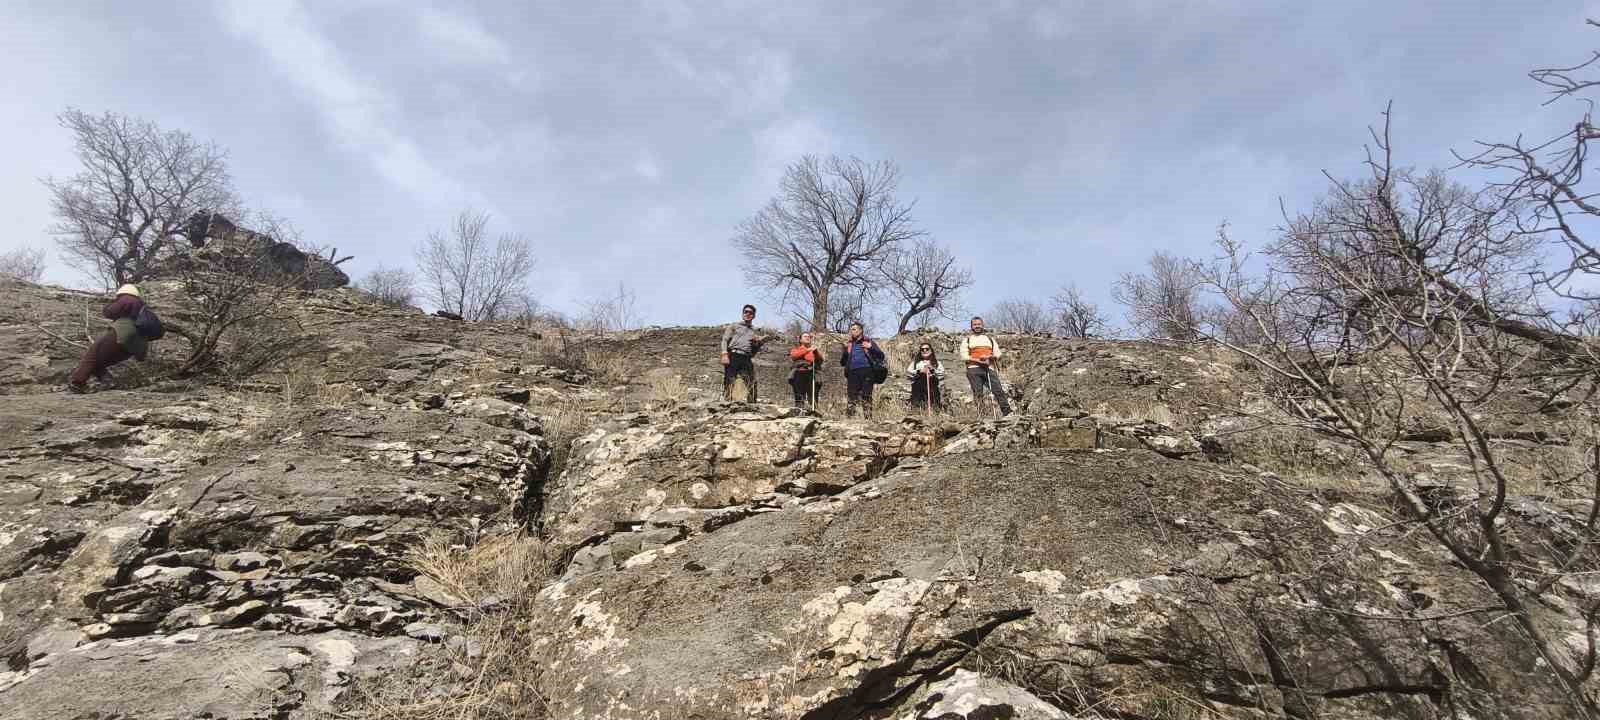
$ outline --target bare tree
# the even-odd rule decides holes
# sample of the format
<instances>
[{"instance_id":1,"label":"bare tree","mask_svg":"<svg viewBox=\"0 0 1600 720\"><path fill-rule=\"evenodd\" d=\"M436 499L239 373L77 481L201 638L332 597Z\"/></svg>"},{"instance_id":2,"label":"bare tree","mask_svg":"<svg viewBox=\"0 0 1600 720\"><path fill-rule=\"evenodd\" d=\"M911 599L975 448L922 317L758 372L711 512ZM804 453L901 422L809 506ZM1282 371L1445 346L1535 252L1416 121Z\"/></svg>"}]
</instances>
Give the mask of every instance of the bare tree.
<instances>
[{"instance_id":1,"label":"bare tree","mask_svg":"<svg viewBox=\"0 0 1600 720\"><path fill-rule=\"evenodd\" d=\"M1066 285L1052 297L1052 309L1055 315L1054 324L1066 337L1085 338L1100 336L1105 333L1109 325L1108 319L1096 304L1088 300L1076 285Z\"/></svg>"},{"instance_id":2,"label":"bare tree","mask_svg":"<svg viewBox=\"0 0 1600 720\"><path fill-rule=\"evenodd\" d=\"M494 319L518 324L526 328L531 328L548 323L548 318L554 315L545 311L535 294L531 291L525 291L504 304Z\"/></svg>"},{"instance_id":3,"label":"bare tree","mask_svg":"<svg viewBox=\"0 0 1600 720\"><path fill-rule=\"evenodd\" d=\"M637 296L625 283L619 282L614 293L586 301L578 323L579 328L591 332L619 332L638 328L642 323L637 304Z\"/></svg>"},{"instance_id":4,"label":"bare tree","mask_svg":"<svg viewBox=\"0 0 1600 720\"><path fill-rule=\"evenodd\" d=\"M491 240L487 231L489 215L464 209L456 216L447 232L433 231L417 250L416 257L426 297L440 309L470 321L494 319L527 292L527 283L536 262L529 241L520 234L504 233Z\"/></svg>"},{"instance_id":5,"label":"bare tree","mask_svg":"<svg viewBox=\"0 0 1600 720\"><path fill-rule=\"evenodd\" d=\"M903 204L895 197L900 174L892 162L867 163L855 158L831 157L825 160L807 155L787 169L778 194L765 208L739 225L733 244L743 258L741 267L750 286L770 291L787 307L808 313L814 327L827 327L834 293L869 288L884 261L900 246L923 235L912 225L911 204Z\"/></svg>"},{"instance_id":6,"label":"bare tree","mask_svg":"<svg viewBox=\"0 0 1600 720\"><path fill-rule=\"evenodd\" d=\"M183 131L164 131L151 122L110 112L97 116L70 108L57 117L62 126L72 132L81 171L70 179L46 178L56 222L51 228L69 263L110 287L142 280L175 249L174 244L192 214L203 211L222 211L237 215L238 199L231 185L225 152L214 144L200 142Z\"/></svg>"},{"instance_id":7,"label":"bare tree","mask_svg":"<svg viewBox=\"0 0 1600 720\"><path fill-rule=\"evenodd\" d=\"M1048 311L1036 302L1022 299L1006 299L999 302L984 316L987 324L995 328L1015 333L1034 334L1049 332L1054 322Z\"/></svg>"},{"instance_id":8,"label":"bare tree","mask_svg":"<svg viewBox=\"0 0 1600 720\"><path fill-rule=\"evenodd\" d=\"M41 248L34 248L23 246L11 251L0 254L0 278L8 278L37 284L41 282L46 265L45 251Z\"/></svg>"},{"instance_id":9,"label":"bare tree","mask_svg":"<svg viewBox=\"0 0 1600 720\"><path fill-rule=\"evenodd\" d=\"M899 311L898 333L905 333L915 317L926 314L953 320L961 315L960 292L974 283L971 271L957 265L955 256L949 249L926 237L907 247L903 247L891 254L884 265L883 272L886 288L898 305Z\"/></svg>"},{"instance_id":10,"label":"bare tree","mask_svg":"<svg viewBox=\"0 0 1600 720\"><path fill-rule=\"evenodd\" d=\"M372 294L383 305L400 308L409 307L414 304L415 286L415 278L411 272L403 268L389 268L380 263L377 268L371 271L357 283L358 287Z\"/></svg>"},{"instance_id":11,"label":"bare tree","mask_svg":"<svg viewBox=\"0 0 1600 720\"><path fill-rule=\"evenodd\" d=\"M1407 522L1420 526L1489 592L1498 604L1490 609L1515 623L1582 718L1600 715L1586 691L1600 657L1600 603L1586 597L1579 610L1581 631L1550 615L1547 594L1565 578L1600 569L1595 549L1600 543L1600 444L1593 429L1600 418L1600 354L1589 319L1541 307L1540 298L1576 275L1595 272L1570 245L1580 232L1564 211L1584 213L1577 174L1563 191L1546 170L1500 164L1506 145L1483 157L1493 167L1532 174L1479 191L1469 190L1438 173L1418 174L1394 168L1386 114L1363 182L1335 182L1313 210L1289 219L1265 254L1266 277L1251 277L1243 248L1219 232L1224 259L1201 271L1201 281L1228 301L1239 318L1247 318L1262 342L1245 345L1209 330L1208 334L1255 361L1281 411L1276 420L1352 444L1386 483ZM1464 466L1442 494L1409 469L1396 446L1423 413L1445 424ZM1516 472L1528 472L1555 506L1571 501L1589 510L1533 520L1515 509ZM1497 439L1497 427L1545 427L1562 436L1520 471L1511 448ZM1548 200L1530 217L1529 201ZM1538 233L1541 216L1556 232Z\"/></svg>"},{"instance_id":12,"label":"bare tree","mask_svg":"<svg viewBox=\"0 0 1600 720\"><path fill-rule=\"evenodd\" d=\"M1147 260L1148 274L1124 273L1112 287L1112 297L1126 308L1128 322L1134 331L1148 337L1161 337L1182 340L1193 340L1199 336L1198 326L1206 319L1201 304L1198 270L1194 262L1158 251Z\"/></svg>"},{"instance_id":13,"label":"bare tree","mask_svg":"<svg viewBox=\"0 0 1600 720\"><path fill-rule=\"evenodd\" d=\"M866 328L871 329L879 326L877 288L874 286L849 287L840 292L835 292L830 298L830 302L826 315L826 324L819 329L841 334L846 333L851 323L860 323Z\"/></svg>"},{"instance_id":14,"label":"bare tree","mask_svg":"<svg viewBox=\"0 0 1600 720\"><path fill-rule=\"evenodd\" d=\"M214 244L187 256L162 271L180 282L186 302L175 308L165 328L188 341L188 349L176 372L180 375L219 374L236 381L280 366L289 361L326 352L325 342L301 323L299 298L309 273L315 272L315 267L307 263L286 266L282 261L282 243L300 244L298 231L284 220L263 213L252 215L252 224L259 228L240 241Z\"/></svg>"}]
</instances>

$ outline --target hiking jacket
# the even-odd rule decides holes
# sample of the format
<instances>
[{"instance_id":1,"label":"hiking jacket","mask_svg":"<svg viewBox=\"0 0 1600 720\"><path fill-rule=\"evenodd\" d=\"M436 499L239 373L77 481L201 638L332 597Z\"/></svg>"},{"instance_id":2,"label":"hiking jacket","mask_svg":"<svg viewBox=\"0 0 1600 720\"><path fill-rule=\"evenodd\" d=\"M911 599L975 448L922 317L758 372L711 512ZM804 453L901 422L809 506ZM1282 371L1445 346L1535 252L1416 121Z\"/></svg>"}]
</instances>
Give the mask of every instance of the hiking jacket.
<instances>
[{"instance_id":1,"label":"hiking jacket","mask_svg":"<svg viewBox=\"0 0 1600 720\"><path fill-rule=\"evenodd\" d=\"M989 359L1001 357L1001 351L997 342L988 333L983 334L969 334L963 337L958 347L958 356L965 362L968 368L981 366L980 359Z\"/></svg>"},{"instance_id":2,"label":"hiking jacket","mask_svg":"<svg viewBox=\"0 0 1600 720\"><path fill-rule=\"evenodd\" d=\"M788 351L792 364L792 371L797 372L807 372L813 370L816 364L825 361L822 352L814 347L797 346Z\"/></svg>"},{"instance_id":3,"label":"hiking jacket","mask_svg":"<svg viewBox=\"0 0 1600 720\"><path fill-rule=\"evenodd\" d=\"M148 341L138 333L133 320L146 305L139 297L130 295L120 295L103 309L103 316L113 321L111 330L115 333L119 345L134 358L143 361L146 357L148 349Z\"/></svg>"},{"instance_id":4,"label":"hiking jacket","mask_svg":"<svg viewBox=\"0 0 1600 720\"><path fill-rule=\"evenodd\" d=\"M878 343L874 341L870 349L863 347L862 342L872 340L864 336L858 340L847 343L847 351L841 355L840 364L848 370L869 367L884 362L886 357Z\"/></svg>"},{"instance_id":5,"label":"hiking jacket","mask_svg":"<svg viewBox=\"0 0 1600 720\"><path fill-rule=\"evenodd\" d=\"M124 318L134 319L145 305L142 299L136 296L123 294L116 297L114 301L105 306L103 310L104 319L113 320Z\"/></svg>"},{"instance_id":6,"label":"hiking jacket","mask_svg":"<svg viewBox=\"0 0 1600 720\"><path fill-rule=\"evenodd\" d=\"M723 334L720 349L724 353L735 353L747 355L752 355L760 349L761 343L753 325L742 322L728 324Z\"/></svg>"},{"instance_id":7,"label":"hiking jacket","mask_svg":"<svg viewBox=\"0 0 1600 720\"><path fill-rule=\"evenodd\" d=\"M921 371L922 367L929 364L929 361L919 359L912 362L907 368L906 372L907 378L913 381L921 381ZM935 380L942 380L945 376L945 372L943 363L933 364L933 370L932 374Z\"/></svg>"}]
</instances>

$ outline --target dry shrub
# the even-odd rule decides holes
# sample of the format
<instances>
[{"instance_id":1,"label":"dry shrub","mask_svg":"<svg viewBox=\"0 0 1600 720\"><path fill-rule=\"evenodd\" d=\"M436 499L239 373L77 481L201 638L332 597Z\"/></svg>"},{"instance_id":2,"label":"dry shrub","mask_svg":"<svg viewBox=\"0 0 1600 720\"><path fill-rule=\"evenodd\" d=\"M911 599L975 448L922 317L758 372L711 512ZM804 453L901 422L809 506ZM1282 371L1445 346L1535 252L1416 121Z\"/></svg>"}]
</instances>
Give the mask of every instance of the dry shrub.
<instances>
[{"instance_id":1,"label":"dry shrub","mask_svg":"<svg viewBox=\"0 0 1600 720\"><path fill-rule=\"evenodd\" d=\"M462 621L459 641L447 643L442 648L453 672L446 676L454 682L424 672L405 678L387 676L362 691L351 707L340 710L339 717L378 720L458 720L465 718L492 720L535 719L547 716L542 684L544 667L537 644L538 634L534 616L537 593L553 571L556 554L541 540L529 534L517 533L492 537L471 546L453 543L445 536L432 536L410 554L409 563L421 574L433 580L461 602L455 610Z\"/></svg>"},{"instance_id":2,"label":"dry shrub","mask_svg":"<svg viewBox=\"0 0 1600 720\"><path fill-rule=\"evenodd\" d=\"M1235 463L1246 463L1308 486L1318 488L1355 489L1361 485L1360 459L1353 450L1304 429L1279 425L1264 424L1256 428L1228 433L1223 438Z\"/></svg>"},{"instance_id":3,"label":"dry shrub","mask_svg":"<svg viewBox=\"0 0 1600 720\"><path fill-rule=\"evenodd\" d=\"M585 349L582 354L584 367L593 380L598 383L609 386L625 384L632 380L632 371L630 363L624 358L613 354L593 349Z\"/></svg>"},{"instance_id":4,"label":"dry shrub","mask_svg":"<svg viewBox=\"0 0 1600 720\"><path fill-rule=\"evenodd\" d=\"M750 388L743 377L735 377L732 383L727 386L724 395L724 399L743 402L748 396Z\"/></svg>"},{"instance_id":5,"label":"dry shrub","mask_svg":"<svg viewBox=\"0 0 1600 720\"><path fill-rule=\"evenodd\" d=\"M588 373L590 369L588 365L589 354L575 336L574 332L567 327L558 325L544 331L536 337L531 337L523 351L523 355L532 363L561 369Z\"/></svg>"},{"instance_id":6,"label":"dry shrub","mask_svg":"<svg viewBox=\"0 0 1600 720\"><path fill-rule=\"evenodd\" d=\"M683 401L688 396L689 386L680 375L655 374L648 377L649 401L652 405L669 406Z\"/></svg>"}]
</instances>

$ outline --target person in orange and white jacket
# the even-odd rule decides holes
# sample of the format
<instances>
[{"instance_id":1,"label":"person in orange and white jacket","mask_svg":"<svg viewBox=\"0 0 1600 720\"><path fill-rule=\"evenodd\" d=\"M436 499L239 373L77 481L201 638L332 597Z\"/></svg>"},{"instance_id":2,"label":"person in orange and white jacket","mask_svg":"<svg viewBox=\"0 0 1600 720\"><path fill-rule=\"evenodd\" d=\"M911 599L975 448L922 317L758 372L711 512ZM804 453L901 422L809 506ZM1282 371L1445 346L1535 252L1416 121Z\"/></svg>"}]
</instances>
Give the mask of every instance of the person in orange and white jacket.
<instances>
[{"instance_id":1,"label":"person in orange and white jacket","mask_svg":"<svg viewBox=\"0 0 1600 720\"><path fill-rule=\"evenodd\" d=\"M995 360L1001 357L1001 350L994 338L985 332L984 323L982 317L973 317L970 324L970 333L964 337L958 346L958 355L966 364L966 372L975 402L981 411L986 404L985 394L992 394L1002 415L1008 415L1011 410L998 370L994 366Z\"/></svg>"},{"instance_id":2,"label":"person in orange and white jacket","mask_svg":"<svg viewBox=\"0 0 1600 720\"><path fill-rule=\"evenodd\" d=\"M824 360L823 353L813 346L813 333L805 332L800 336L798 345L789 351L792 368L789 378L789 382L793 389L795 406L815 408L821 385L821 378L816 372L816 366Z\"/></svg>"}]
</instances>

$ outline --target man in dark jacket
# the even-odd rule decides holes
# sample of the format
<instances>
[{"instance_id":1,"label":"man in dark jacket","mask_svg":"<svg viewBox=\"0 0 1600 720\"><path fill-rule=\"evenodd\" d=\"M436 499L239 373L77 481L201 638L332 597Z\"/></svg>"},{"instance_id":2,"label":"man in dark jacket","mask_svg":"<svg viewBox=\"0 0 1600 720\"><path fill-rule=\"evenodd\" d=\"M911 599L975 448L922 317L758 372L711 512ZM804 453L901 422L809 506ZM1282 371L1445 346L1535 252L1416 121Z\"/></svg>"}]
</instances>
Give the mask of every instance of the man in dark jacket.
<instances>
[{"instance_id":1,"label":"man in dark jacket","mask_svg":"<svg viewBox=\"0 0 1600 720\"><path fill-rule=\"evenodd\" d=\"M115 299L104 308L102 313L105 318L114 322L110 328L86 349L78 365L69 378L69 389L74 392L85 392L90 376L105 381L109 368L132 357L141 361L145 359L148 347L147 342L139 333L134 322L145 305L136 286L127 283L118 289Z\"/></svg>"},{"instance_id":2,"label":"man in dark jacket","mask_svg":"<svg viewBox=\"0 0 1600 720\"><path fill-rule=\"evenodd\" d=\"M872 394L875 383L872 375L873 367L886 362L886 355L872 340L864 335L864 328L858 321L849 325L849 337L842 348L840 364L846 368L847 394L847 416L854 416L857 406L861 406L865 417L872 418Z\"/></svg>"}]
</instances>

